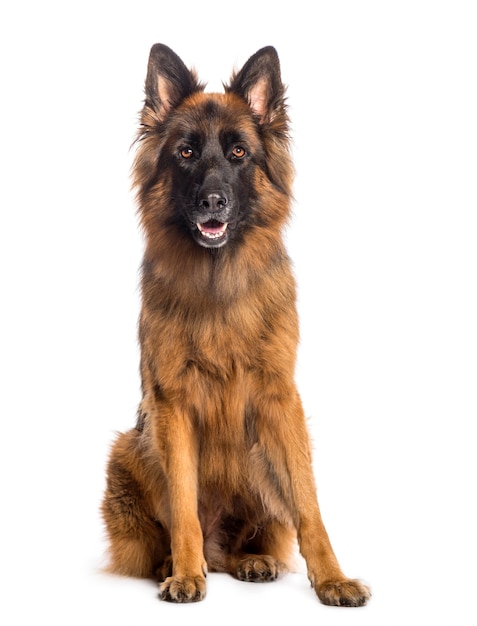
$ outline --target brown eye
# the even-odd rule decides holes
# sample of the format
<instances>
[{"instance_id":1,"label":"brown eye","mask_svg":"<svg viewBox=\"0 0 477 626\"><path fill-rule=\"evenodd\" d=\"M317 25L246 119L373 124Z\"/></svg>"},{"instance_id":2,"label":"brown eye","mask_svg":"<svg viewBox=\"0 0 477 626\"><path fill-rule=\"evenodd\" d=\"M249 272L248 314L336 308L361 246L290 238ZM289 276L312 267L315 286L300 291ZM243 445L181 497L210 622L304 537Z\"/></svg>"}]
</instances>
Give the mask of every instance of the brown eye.
<instances>
[{"instance_id":1,"label":"brown eye","mask_svg":"<svg viewBox=\"0 0 477 626\"><path fill-rule=\"evenodd\" d=\"M238 159L242 159L245 155L246 153L244 148L240 146L235 146L232 151L232 154L234 158Z\"/></svg>"},{"instance_id":2,"label":"brown eye","mask_svg":"<svg viewBox=\"0 0 477 626\"><path fill-rule=\"evenodd\" d=\"M183 147L185 148L181 148L180 153L181 157L185 159L188 159L192 157L193 155L193 150L189 147Z\"/></svg>"}]
</instances>

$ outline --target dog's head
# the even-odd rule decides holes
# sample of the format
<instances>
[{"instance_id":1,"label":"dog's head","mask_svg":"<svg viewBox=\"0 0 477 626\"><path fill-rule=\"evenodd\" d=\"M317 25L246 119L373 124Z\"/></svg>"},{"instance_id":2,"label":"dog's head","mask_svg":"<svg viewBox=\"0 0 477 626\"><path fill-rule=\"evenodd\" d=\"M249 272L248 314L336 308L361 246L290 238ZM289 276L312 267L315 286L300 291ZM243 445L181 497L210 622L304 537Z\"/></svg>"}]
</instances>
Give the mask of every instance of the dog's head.
<instances>
[{"instance_id":1,"label":"dog's head","mask_svg":"<svg viewBox=\"0 0 477 626\"><path fill-rule=\"evenodd\" d=\"M258 227L273 222L281 226L289 211L277 199L277 194L289 197L292 171L288 150L288 122L277 54L272 47L263 48L250 58L241 70L234 74L222 94L205 92L194 71L189 70L174 52L162 44L155 44L151 50L145 87L146 97L141 119L139 146L134 172L134 182L138 189L143 223L147 230L181 233L206 248L220 248L233 241L240 242L248 227Z\"/></svg>"}]
</instances>

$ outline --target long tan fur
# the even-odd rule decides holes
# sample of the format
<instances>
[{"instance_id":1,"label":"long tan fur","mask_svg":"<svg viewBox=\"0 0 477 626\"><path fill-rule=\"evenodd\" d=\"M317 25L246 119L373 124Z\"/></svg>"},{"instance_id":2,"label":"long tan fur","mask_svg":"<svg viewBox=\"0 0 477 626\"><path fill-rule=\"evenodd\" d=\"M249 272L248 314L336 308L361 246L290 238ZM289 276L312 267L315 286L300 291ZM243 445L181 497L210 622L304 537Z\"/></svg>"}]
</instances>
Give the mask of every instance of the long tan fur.
<instances>
[{"instance_id":1,"label":"long tan fur","mask_svg":"<svg viewBox=\"0 0 477 626\"><path fill-rule=\"evenodd\" d=\"M181 603L204 598L206 571L227 572L244 581L271 581L286 571L296 537L308 569L309 580L323 603L358 607L366 602L370 592L362 583L344 577L333 552L318 508L306 421L294 380L298 330L294 278L280 232L289 217L293 172L288 143L288 122L278 60L273 48L263 48L252 57L221 94L209 94L172 51L159 43L151 50L134 176L145 239L140 327L142 399L135 428L117 437L109 459L107 487L102 508L110 542L110 570L126 575L158 578L162 599ZM217 210L231 215L224 245L214 230L218 220L209 221L208 242L197 243L202 234L185 216L199 214L220 193L209 193L207 201L195 202L192 190L197 173L230 191Z\"/></svg>"}]
</instances>

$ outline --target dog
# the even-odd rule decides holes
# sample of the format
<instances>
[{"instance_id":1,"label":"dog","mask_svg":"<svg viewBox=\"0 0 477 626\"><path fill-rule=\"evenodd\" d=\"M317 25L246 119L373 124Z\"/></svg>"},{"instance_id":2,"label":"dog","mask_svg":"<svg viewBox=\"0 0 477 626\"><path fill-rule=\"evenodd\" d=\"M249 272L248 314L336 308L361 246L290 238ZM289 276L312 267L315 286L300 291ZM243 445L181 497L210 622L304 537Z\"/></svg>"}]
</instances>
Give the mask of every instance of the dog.
<instances>
[{"instance_id":1,"label":"dog","mask_svg":"<svg viewBox=\"0 0 477 626\"><path fill-rule=\"evenodd\" d=\"M157 578L160 599L178 603L200 601L206 596L206 572L226 572L242 581L272 581L286 572L297 541L307 566L308 577L320 600L326 605L363 606L371 595L366 585L344 576L333 551L320 514L312 468L312 454L305 416L294 379L298 332L295 281L281 233L289 218L294 171L289 149L289 121L278 56L273 47L261 48L232 78L222 93L207 93L197 77L169 47L158 43L151 48L132 176L145 243L141 283L142 305L139 324L142 395L135 428L118 436L110 453L102 511L109 542L109 571L124 575Z\"/></svg>"}]
</instances>

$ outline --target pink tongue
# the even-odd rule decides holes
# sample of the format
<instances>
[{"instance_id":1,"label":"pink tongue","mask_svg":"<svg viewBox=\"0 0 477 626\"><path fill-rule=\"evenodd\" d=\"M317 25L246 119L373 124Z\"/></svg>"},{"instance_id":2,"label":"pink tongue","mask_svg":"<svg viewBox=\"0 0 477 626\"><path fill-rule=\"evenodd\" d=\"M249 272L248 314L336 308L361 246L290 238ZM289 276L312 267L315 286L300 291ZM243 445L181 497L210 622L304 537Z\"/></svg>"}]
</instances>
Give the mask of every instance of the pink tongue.
<instances>
[{"instance_id":1,"label":"pink tongue","mask_svg":"<svg viewBox=\"0 0 477 626\"><path fill-rule=\"evenodd\" d=\"M204 223L200 225L200 230L209 234L217 234L223 232L224 228L224 224L220 222L215 221L211 221Z\"/></svg>"}]
</instances>

